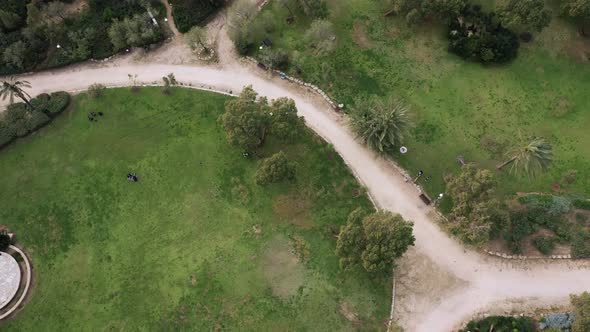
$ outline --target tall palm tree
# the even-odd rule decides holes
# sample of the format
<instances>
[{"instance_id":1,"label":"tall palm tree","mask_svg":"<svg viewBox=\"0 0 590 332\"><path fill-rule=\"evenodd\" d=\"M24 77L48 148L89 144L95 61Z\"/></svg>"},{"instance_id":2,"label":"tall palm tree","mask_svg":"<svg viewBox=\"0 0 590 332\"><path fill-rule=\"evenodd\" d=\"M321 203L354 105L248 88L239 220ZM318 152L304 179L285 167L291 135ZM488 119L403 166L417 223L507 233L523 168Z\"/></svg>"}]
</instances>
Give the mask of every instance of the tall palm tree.
<instances>
[{"instance_id":1,"label":"tall palm tree","mask_svg":"<svg viewBox=\"0 0 590 332\"><path fill-rule=\"evenodd\" d=\"M393 99L384 102L376 98L373 98L354 113L352 123L353 127L357 132L360 138L371 148L379 152L393 151L395 147L401 145L405 134L410 125L409 115L405 106L401 103Z\"/></svg>"},{"instance_id":2,"label":"tall palm tree","mask_svg":"<svg viewBox=\"0 0 590 332\"><path fill-rule=\"evenodd\" d=\"M512 164L511 170L516 173L523 172L529 175L534 175L539 171L543 171L548 168L553 158L552 150L552 146L542 138L535 138L527 143L523 141L509 152L509 159L496 167L500 170L507 165Z\"/></svg>"},{"instance_id":3,"label":"tall palm tree","mask_svg":"<svg viewBox=\"0 0 590 332\"><path fill-rule=\"evenodd\" d=\"M30 82L26 81L18 81L12 76L8 81L4 81L0 89L0 95L4 101L8 97L11 104L14 102L14 97L15 95L25 102L30 108L32 111L33 107L29 101L30 95L22 88L31 88Z\"/></svg>"}]
</instances>

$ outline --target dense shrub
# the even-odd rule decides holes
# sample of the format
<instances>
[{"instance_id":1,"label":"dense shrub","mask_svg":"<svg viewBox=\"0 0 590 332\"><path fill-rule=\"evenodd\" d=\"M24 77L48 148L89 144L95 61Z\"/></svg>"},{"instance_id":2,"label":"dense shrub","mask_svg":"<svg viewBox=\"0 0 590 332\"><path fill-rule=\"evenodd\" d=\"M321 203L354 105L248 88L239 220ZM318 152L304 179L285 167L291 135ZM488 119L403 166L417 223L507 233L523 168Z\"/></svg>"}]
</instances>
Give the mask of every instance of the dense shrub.
<instances>
[{"instance_id":1,"label":"dense shrub","mask_svg":"<svg viewBox=\"0 0 590 332\"><path fill-rule=\"evenodd\" d=\"M573 200L572 204L575 208L579 209L590 210L590 200L584 199L575 199L577 200Z\"/></svg>"},{"instance_id":2,"label":"dense shrub","mask_svg":"<svg viewBox=\"0 0 590 332\"><path fill-rule=\"evenodd\" d=\"M102 84L98 83L93 83L95 84L90 85L88 89L88 95L93 98L97 98L101 97L106 89L106 86Z\"/></svg>"},{"instance_id":3,"label":"dense shrub","mask_svg":"<svg viewBox=\"0 0 590 332\"><path fill-rule=\"evenodd\" d=\"M0 148L8 144L18 137L23 137L40 128L51 121L50 116L58 114L66 108L70 101L70 95L66 92L61 91L50 94L42 94L30 100L35 109L30 109L25 103L17 103L9 105L0 118Z\"/></svg>"},{"instance_id":4,"label":"dense shrub","mask_svg":"<svg viewBox=\"0 0 590 332\"><path fill-rule=\"evenodd\" d=\"M545 209L550 215L556 216L564 214L570 211L572 203L568 198L560 196L551 195L533 194L528 195L519 197L519 202L527 205L533 207L537 207Z\"/></svg>"},{"instance_id":5,"label":"dense shrub","mask_svg":"<svg viewBox=\"0 0 590 332\"><path fill-rule=\"evenodd\" d=\"M179 31L184 33L189 31L193 26L202 24L206 19L220 9L225 4L225 0L175 0L173 3L173 14L176 25Z\"/></svg>"},{"instance_id":6,"label":"dense shrub","mask_svg":"<svg viewBox=\"0 0 590 332\"><path fill-rule=\"evenodd\" d=\"M551 253L555 247L555 239L552 237L546 237L542 236L534 239L533 243L534 245L542 254L547 255Z\"/></svg>"},{"instance_id":7,"label":"dense shrub","mask_svg":"<svg viewBox=\"0 0 590 332\"><path fill-rule=\"evenodd\" d=\"M43 93L34 98L31 99L30 102L34 109L38 111L45 112L47 112L49 106L50 100L50 98L49 94Z\"/></svg>"},{"instance_id":8,"label":"dense shrub","mask_svg":"<svg viewBox=\"0 0 590 332\"><path fill-rule=\"evenodd\" d=\"M478 321L473 321L469 322L462 332L473 331L484 331L505 332L535 332L536 330L533 319L528 317L518 317L518 318L506 316L490 316Z\"/></svg>"},{"instance_id":9,"label":"dense shrub","mask_svg":"<svg viewBox=\"0 0 590 332\"><path fill-rule=\"evenodd\" d=\"M259 57L260 61L269 67L285 71L289 68L289 56L287 52L283 50L277 49L266 48L260 53Z\"/></svg>"},{"instance_id":10,"label":"dense shrub","mask_svg":"<svg viewBox=\"0 0 590 332\"><path fill-rule=\"evenodd\" d=\"M470 59L478 61L482 63L505 63L515 58L519 47L519 43L518 38L514 32L503 27L499 24L495 22L493 13L489 14L468 9L463 11L462 16L453 19L449 25L449 51L456 54L465 59Z\"/></svg>"},{"instance_id":11,"label":"dense shrub","mask_svg":"<svg viewBox=\"0 0 590 332\"><path fill-rule=\"evenodd\" d=\"M8 124L4 121L0 120L0 147L2 147L12 142L16 137L16 133L14 127Z\"/></svg>"},{"instance_id":12,"label":"dense shrub","mask_svg":"<svg viewBox=\"0 0 590 332\"><path fill-rule=\"evenodd\" d=\"M60 113L68 107L71 98L69 93L62 91L58 91L60 92L55 92L51 94L51 98L47 110L49 115L54 115Z\"/></svg>"},{"instance_id":13,"label":"dense shrub","mask_svg":"<svg viewBox=\"0 0 590 332\"><path fill-rule=\"evenodd\" d=\"M582 231L577 233L575 237L573 238L571 254L575 258L590 258L590 235L587 231Z\"/></svg>"},{"instance_id":14,"label":"dense shrub","mask_svg":"<svg viewBox=\"0 0 590 332\"><path fill-rule=\"evenodd\" d=\"M5 251L11 243L11 240L8 234L2 233L0 231L0 251Z\"/></svg>"},{"instance_id":15,"label":"dense shrub","mask_svg":"<svg viewBox=\"0 0 590 332\"><path fill-rule=\"evenodd\" d=\"M47 114L41 111L35 110L33 110L28 116L26 120L26 124L28 132L29 133L30 133L40 128L52 120L47 116Z\"/></svg>"},{"instance_id":16,"label":"dense shrub","mask_svg":"<svg viewBox=\"0 0 590 332\"><path fill-rule=\"evenodd\" d=\"M550 329L557 329L558 331L562 331L570 329L574 320L574 315L572 311L568 313L558 313L550 314L544 317L543 318L538 326L543 330Z\"/></svg>"},{"instance_id":17,"label":"dense shrub","mask_svg":"<svg viewBox=\"0 0 590 332\"><path fill-rule=\"evenodd\" d=\"M295 164L289 161L284 152L281 151L262 161L256 172L255 176L256 184L263 185L279 182L285 180L291 180L295 178Z\"/></svg>"}]
</instances>

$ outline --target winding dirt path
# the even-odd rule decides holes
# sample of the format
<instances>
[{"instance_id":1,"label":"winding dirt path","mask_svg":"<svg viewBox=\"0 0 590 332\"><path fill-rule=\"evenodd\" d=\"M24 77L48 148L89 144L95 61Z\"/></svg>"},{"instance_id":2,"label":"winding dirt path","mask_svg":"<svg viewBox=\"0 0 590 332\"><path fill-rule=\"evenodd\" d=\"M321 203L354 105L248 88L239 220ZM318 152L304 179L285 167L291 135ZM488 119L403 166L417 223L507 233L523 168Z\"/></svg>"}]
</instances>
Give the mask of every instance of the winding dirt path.
<instances>
[{"instance_id":1,"label":"winding dirt path","mask_svg":"<svg viewBox=\"0 0 590 332\"><path fill-rule=\"evenodd\" d=\"M379 207L398 213L415 223L416 244L400 262L398 282L407 289L396 300L396 311L400 323L408 331L431 332L450 331L474 313L491 307L500 308L506 303L524 301L541 306L552 303L566 303L569 294L590 290L590 262L562 261L542 262L508 261L490 257L464 247L445 233L438 227L436 213L419 200L417 192L390 163L369 150L357 141L347 125L345 118L335 113L324 103L314 96L282 80L261 75L252 66L236 63L229 66L220 65L212 66L186 64L144 63L129 60L129 56L104 63L86 63L57 70L24 75L18 77L29 81L33 88L28 91L31 95L59 90L74 91L84 90L93 83L102 83L108 86L124 86L130 84L127 74L137 74L138 80L144 83L160 83L163 76L173 72L179 81L197 87L210 87L221 91L237 93L246 85L250 85L263 96L274 98L286 96L295 100L300 114L305 117L307 125L333 145L361 182L365 185Z\"/></svg>"}]
</instances>

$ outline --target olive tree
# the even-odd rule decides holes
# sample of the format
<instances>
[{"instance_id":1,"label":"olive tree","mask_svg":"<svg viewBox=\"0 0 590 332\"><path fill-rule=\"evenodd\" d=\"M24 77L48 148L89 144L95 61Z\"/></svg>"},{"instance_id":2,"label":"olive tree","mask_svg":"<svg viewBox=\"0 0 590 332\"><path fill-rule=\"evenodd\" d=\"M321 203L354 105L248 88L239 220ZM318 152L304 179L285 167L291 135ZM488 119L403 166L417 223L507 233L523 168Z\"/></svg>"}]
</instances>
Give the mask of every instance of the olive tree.
<instances>
[{"instance_id":1,"label":"olive tree","mask_svg":"<svg viewBox=\"0 0 590 332\"><path fill-rule=\"evenodd\" d=\"M336 36L334 32L333 24L329 21L321 19L313 21L310 27L305 34L305 38L306 42L312 46L316 50L318 54L326 54L330 52L335 49L336 43Z\"/></svg>"},{"instance_id":2,"label":"olive tree","mask_svg":"<svg viewBox=\"0 0 590 332\"><path fill-rule=\"evenodd\" d=\"M338 238L336 252L340 259L341 267L346 269L353 266L360 265L369 273L375 275L385 275L390 274L395 265L395 260L403 255L415 242L415 238L413 234L413 223L405 220L398 214L382 211L366 215L358 209L350 214L346 225L342 228Z\"/></svg>"},{"instance_id":3,"label":"olive tree","mask_svg":"<svg viewBox=\"0 0 590 332\"><path fill-rule=\"evenodd\" d=\"M517 30L528 29L532 29L539 32L549 25L552 14L550 10L545 8L545 1L541 0L506 0L499 3L497 12L501 21L506 27Z\"/></svg>"}]
</instances>

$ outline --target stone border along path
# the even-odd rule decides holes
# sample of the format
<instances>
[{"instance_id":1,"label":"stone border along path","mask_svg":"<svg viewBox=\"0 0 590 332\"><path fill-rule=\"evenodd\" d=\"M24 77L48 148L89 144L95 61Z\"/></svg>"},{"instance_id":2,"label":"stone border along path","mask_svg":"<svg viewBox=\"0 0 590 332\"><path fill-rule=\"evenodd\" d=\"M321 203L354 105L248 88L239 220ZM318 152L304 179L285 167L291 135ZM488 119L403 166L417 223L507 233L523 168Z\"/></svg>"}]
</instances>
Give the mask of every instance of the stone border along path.
<instances>
[{"instance_id":1,"label":"stone border along path","mask_svg":"<svg viewBox=\"0 0 590 332\"><path fill-rule=\"evenodd\" d=\"M13 306L12 308L0 316L0 321L9 316L18 309L21 304L26 297L28 293L31 282L32 272L30 263L28 258L26 254L19 248L15 246L11 245L8 247L16 252L22 257L25 264L27 270L26 273L26 281L24 290L17 302Z\"/></svg>"}]
</instances>

